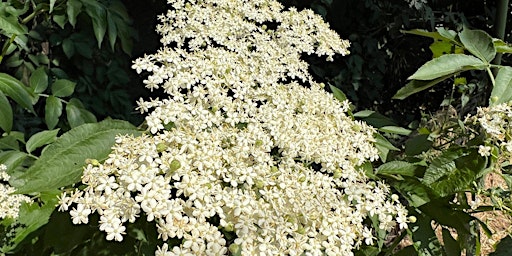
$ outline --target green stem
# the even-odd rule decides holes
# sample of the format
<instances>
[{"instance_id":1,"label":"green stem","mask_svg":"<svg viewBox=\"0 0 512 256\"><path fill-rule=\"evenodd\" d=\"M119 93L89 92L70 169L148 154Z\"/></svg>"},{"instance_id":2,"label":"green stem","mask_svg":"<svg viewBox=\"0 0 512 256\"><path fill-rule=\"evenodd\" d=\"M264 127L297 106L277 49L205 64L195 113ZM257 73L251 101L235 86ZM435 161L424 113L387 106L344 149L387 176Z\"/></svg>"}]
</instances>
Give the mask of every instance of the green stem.
<instances>
[{"instance_id":1,"label":"green stem","mask_svg":"<svg viewBox=\"0 0 512 256\"><path fill-rule=\"evenodd\" d=\"M492 89L493 87L494 89L495 83L495 76L494 78L495 74L492 71L490 67L487 67L486 69L490 78L492 85L491 91ZM490 96L490 93L489 94Z\"/></svg>"},{"instance_id":2,"label":"green stem","mask_svg":"<svg viewBox=\"0 0 512 256\"><path fill-rule=\"evenodd\" d=\"M495 32L497 37L502 40L504 40L506 25L508 12L509 0L498 0L496 6L495 28ZM502 53L498 53L493 61L494 64L499 65L501 64Z\"/></svg>"},{"instance_id":3,"label":"green stem","mask_svg":"<svg viewBox=\"0 0 512 256\"><path fill-rule=\"evenodd\" d=\"M5 55L9 47L13 42L15 40L16 36L14 33L9 40L10 41L7 41L2 49L2 52L0 56L0 65L2 62L3 58Z\"/></svg>"}]
</instances>

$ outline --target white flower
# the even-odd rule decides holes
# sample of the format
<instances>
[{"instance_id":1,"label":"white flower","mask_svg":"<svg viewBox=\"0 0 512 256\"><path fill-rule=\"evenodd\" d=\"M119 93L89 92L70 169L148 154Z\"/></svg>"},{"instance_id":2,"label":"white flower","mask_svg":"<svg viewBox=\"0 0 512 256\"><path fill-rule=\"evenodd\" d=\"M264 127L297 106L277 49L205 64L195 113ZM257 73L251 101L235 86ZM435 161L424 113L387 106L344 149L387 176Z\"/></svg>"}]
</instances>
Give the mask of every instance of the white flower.
<instances>
[{"instance_id":1,"label":"white flower","mask_svg":"<svg viewBox=\"0 0 512 256\"><path fill-rule=\"evenodd\" d=\"M491 155L491 149L493 149L489 146L479 145L479 149L478 152L481 156L486 157Z\"/></svg>"}]
</instances>

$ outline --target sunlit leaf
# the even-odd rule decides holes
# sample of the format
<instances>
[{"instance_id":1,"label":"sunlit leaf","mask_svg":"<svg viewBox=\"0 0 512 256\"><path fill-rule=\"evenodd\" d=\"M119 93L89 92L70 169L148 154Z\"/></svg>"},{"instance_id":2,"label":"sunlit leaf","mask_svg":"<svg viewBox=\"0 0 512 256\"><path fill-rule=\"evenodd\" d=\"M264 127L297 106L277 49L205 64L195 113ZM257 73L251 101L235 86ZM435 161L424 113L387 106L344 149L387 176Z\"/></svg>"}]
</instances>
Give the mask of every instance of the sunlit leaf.
<instances>
[{"instance_id":1,"label":"sunlit leaf","mask_svg":"<svg viewBox=\"0 0 512 256\"><path fill-rule=\"evenodd\" d=\"M512 67L506 66L502 66L499 70L495 80L495 84L493 89L492 89L490 98L489 102L491 106L511 101L512 99Z\"/></svg>"},{"instance_id":2,"label":"sunlit leaf","mask_svg":"<svg viewBox=\"0 0 512 256\"><path fill-rule=\"evenodd\" d=\"M475 57L469 55L459 54L447 54L434 59L429 61L423 65L411 76L407 79L414 80L432 80L449 75L453 75L459 72L469 70L484 70L488 65L481 60Z\"/></svg>"},{"instance_id":3,"label":"sunlit leaf","mask_svg":"<svg viewBox=\"0 0 512 256\"><path fill-rule=\"evenodd\" d=\"M476 30L464 29L459 33L459 37L465 48L470 52L481 60L485 62L489 63L493 60L496 55L496 50L494 46L492 38L485 32L481 30Z\"/></svg>"},{"instance_id":4,"label":"sunlit leaf","mask_svg":"<svg viewBox=\"0 0 512 256\"><path fill-rule=\"evenodd\" d=\"M45 130L37 133L31 136L28 140L26 144L26 149L28 153L30 153L34 150L40 147L48 144L55 141L56 140L59 129L54 129L56 130Z\"/></svg>"}]
</instances>

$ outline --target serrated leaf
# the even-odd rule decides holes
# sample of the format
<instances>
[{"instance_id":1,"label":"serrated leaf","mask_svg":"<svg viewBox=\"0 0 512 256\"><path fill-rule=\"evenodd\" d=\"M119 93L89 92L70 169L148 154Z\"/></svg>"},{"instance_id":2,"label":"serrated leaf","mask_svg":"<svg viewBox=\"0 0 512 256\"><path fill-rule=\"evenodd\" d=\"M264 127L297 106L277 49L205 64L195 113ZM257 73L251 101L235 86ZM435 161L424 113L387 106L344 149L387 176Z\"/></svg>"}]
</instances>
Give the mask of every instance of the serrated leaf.
<instances>
[{"instance_id":1,"label":"serrated leaf","mask_svg":"<svg viewBox=\"0 0 512 256\"><path fill-rule=\"evenodd\" d=\"M509 102L512 98L512 67L506 66L502 66L499 70L495 80L495 85L491 92L490 101L489 99L490 106L492 106L503 103Z\"/></svg>"},{"instance_id":2,"label":"serrated leaf","mask_svg":"<svg viewBox=\"0 0 512 256\"><path fill-rule=\"evenodd\" d=\"M7 98L4 93L0 90L0 128L4 131L8 133L11 131L13 123L13 115L12 108Z\"/></svg>"},{"instance_id":3,"label":"serrated leaf","mask_svg":"<svg viewBox=\"0 0 512 256\"><path fill-rule=\"evenodd\" d=\"M37 68L31 75L29 80L30 86L32 89L34 93L38 94L43 92L47 89L48 85L48 76L46 72L44 67L40 66L42 67Z\"/></svg>"},{"instance_id":4,"label":"serrated leaf","mask_svg":"<svg viewBox=\"0 0 512 256\"><path fill-rule=\"evenodd\" d=\"M6 34L14 34L18 35L27 34L27 27L19 23L16 17L12 16L10 16L0 15L0 30L4 30Z\"/></svg>"},{"instance_id":5,"label":"serrated leaf","mask_svg":"<svg viewBox=\"0 0 512 256\"><path fill-rule=\"evenodd\" d=\"M53 143L47 147L41 155L27 171L17 178L24 183L16 189L20 193L27 193L50 190L70 185L79 181L82 174L83 167L86 159L95 159L102 161L107 158L115 141L115 137L120 134L127 134L140 135L141 133L131 123L124 121L108 119L98 123L85 124L75 128L62 135Z\"/></svg>"},{"instance_id":6,"label":"serrated leaf","mask_svg":"<svg viewBox=\"0 0 512 256\"><path fill-rule=\"evenodd\" d=\"M78 14L81 12L82 4L79 0L68 0L67 3L67 8L66 10L69 22L73 27L75 27L77 19Z\"/></svg>"},{"instance_id":7,"label":"serrated leaf","mask_svg":"<svg viewBox=\"0 0 512 256\"><path fill-rule=\"evenodd\" d=\"M460 150L456 151L446 151L432 161L432 162L427 168L422 180L422 184L430 185L438 180L442 177L451 173L456 169L455 160L468 154Z\"/></svg>"},{"instance_id":8,"label":"serrated leaf","mask_svg":"<svg viewBox=\"0 0 512 256\"><path fill-rule=\"evenodd\" d=\"M429 61L423 65L411 76L407 79L414 80L432 80L449 75L453 75L459 72L469 70L484 70L488 65L481 60L475 57L469 55L459 54L447 54L434 59Z\"/></svg>"},{"instance_id":9,"label":"serrated leaf","mask_svg":"<svg viewBox=\"0 0 512 256\"><path fill-rule=\"evenodd\" d=\"M26 144L26 149L28 153L30 153L34 150L42 146L46 145L55 141L57 137L57 135L60 129L57 129L53 130L47 130L39 132L31 136L28 140Z\"/></svg>"},{"instance_id":10,"label":"serrated leaf","mask_svg":"<svg viewBox=\"0 0 512 256\"><path fill-rule=\"evenodd\" d=\"M52 95L51 95L46 99L45 110L45 121L47 125L48 129L53 129L57 124L62 113L63 107L62 108L62 103L59 99Z\"/></svg>"},{"instance_id":11,"label":"serrated leaf","mask_svg":"<svg viewBox=\"0 0 512 256\"><path fill-rule=\"evenodd\" d=\"M104 6L100 2L92 1L83 2L85 9L86 13L91 17L93 25L93 30L98 43L98 48L101 48L101 44L104 38L107 28L107 24L106 11Z\"/></svg>"},{"instance_id":12,"label":"serrated leaf","mask_svg":"<svg viewBox=\"0 0 512 256\"><path fill-rule=\"evenodd\" d=\"M412 207L418 207L427 203L430 202L429 190L426 186L422 184L415 178L407 177L402 180L396 181L390 181L391 186L397 190L408 202Z\"/></svg>"},{"instance_id":13,"label":"serrated leaf","mask_svg":"<svg viewBox=\"0 0 512 256\"><path fill-rule=\"evenodd\" d=\"M484 62L489 63L493 60L496 55L496 50L493 43L492 37L485 32L481 30L476 30L464 29L459 33L459 37L462 43L467 50L474 55Z\"/></svg>"},{"instance_id":14,"label":"serrated leaf","mask_svg":"<svg viewBox=\"0 0 512 256\"><path fill-rule=\"evenodd\" d=\"M3 93L11 98L17 103L23 107L29 110L30 112L35 113L32 103L33 99L35 98L23 83L17 79L9 75L4 73L0 73L0 89Z\"/></svg>"},{"instance_id":15,"label":"serrated leaf","mask_svg":"<svg viewBox=\"0 0 512 256\"><path fill-rule=\"evenodd\" d=\"M397 93L391 98L395 99L399 99L402 100L406 98L411 95L427 89L453 76L450 73L449 75L443 76L436 79L427 81L413 80L411 81L406 85L397 91Z\"/></svg>"},{"instance_id":16,"label":"serrated leaf","mask_svg":"<svg viewBox=\"0 0 512 256\"><path fill-rule=\"evenodd\" d=\"M379 166L376 170L376 174L385 175L392 175L411 176L415 176L415 171L419 167L411 163L403 161L392 161L383 164Z\"/></svg>"},{"instance_id":17,"label":"serrated leaf","mask_svg":"<svg viewBox=\"0 0 512 256\"><path fill-rule=\"evenodd\" d=\"M53 95L57 97L66 97L72 95L74 91L76 84L76 83L66 79L58 79L51 85L52 95Z\"/></svg>"},{"instance_id":18,"label":"serrated leaf","mask_svg":"<svg viewBox=\"0 0 512 256\"><path fill-rule=\"evenodd\" d=\"M407 136L408 135L413 131L410 130L402 127L394 126L384 126L377 129L380 130L378 131L389 133L403 135Z\"/></svg>"}]
</instances>

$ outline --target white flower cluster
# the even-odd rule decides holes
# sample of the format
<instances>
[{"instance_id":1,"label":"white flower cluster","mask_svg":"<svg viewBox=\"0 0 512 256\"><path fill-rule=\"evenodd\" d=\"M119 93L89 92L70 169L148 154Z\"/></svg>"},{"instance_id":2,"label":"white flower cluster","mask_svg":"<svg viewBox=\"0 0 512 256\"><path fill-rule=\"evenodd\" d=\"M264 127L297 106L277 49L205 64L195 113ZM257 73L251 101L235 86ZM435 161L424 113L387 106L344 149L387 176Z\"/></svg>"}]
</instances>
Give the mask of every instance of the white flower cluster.
<instances>
[{"instance_id":1,"label":"white flower cluster","mask_svg":"<svg viewBox=\"0 0 512 256\"><path fill-rule=\"evenodd\" d=\"M483 156L487 156L491 155L491 148L489 145L495 145L502 150L501 157L508 157L512 156L512 102L495 105L495 106L484 108L478 108L476 119L486 134L487 142L488 145L479 147L479 153Z\"/></svg>"},{"instance_id":2,"label":"white flower cluster","mask_svg":"<svg viewBox=\"0 0 512 256\"><path fill-rule=\"evenodd\" d=\"M61 210L69 210L74 224L87 223L89 215L96 212L100 215L100 230L105 231L109 240L121 241L126 230L125 223L134 221L140 216L156 223L160 240L181 239L183 243L171 249L166 242L156 251L156 255L223 255L229 252L245 255L352 255L352 250L363 243L372 244L375 240L373 231L362 223L370 216L377 218L381 229L389 231L398 224L402 228L407 227L407 213L396 197L390 198L388 186L380 182L370 182L358 165L377 159L377 150L372 146L374 129L347 116L348 102L341 103L314 81L308 71L308 65L300 58L302 54L314 54L332 59L333 54L347 54L348 42L343 40L310 10L298 11L292 8L285 10L276 0L168 0L173 9L159 19L164 23L158 27L164 47L156 53L136 60L133 66L138 72L146 71L150 73L145 83L149 89L162 88L170 95L168 99L139 102L139 109L147 114L148 133L139 137L119 136L111 154L103 164L95 163L87 165L81 181L88 187L60 197ZM237 237L232 241L224 237L227 231Z\"/></svg>"},{"instance_id":3,"label":"white flower cluster","mask_svg":"<svg viewBox=\"0 0 512 256\"><path fill-rule=\"evenodd\" d=\"M9 182L10 176L6 172L7 168L4 164L0 164L0 220L6 218L12 218L14 219L18 217L19 213L19 209L23 202L28 203L32 203L32 200L28 197L24 195L14 193L16 192L15 188L7 184L3 184Z\"/></svg>"},{"instance_id":4,"label":"white flower cluster","mask_svg":"<svg viewBox=\"0 0 512 256\"><path fill-rule=\"evenodd\" d=\"M404 0L409 3L409 7L411 8L415 8L416 10L420 10L424 8L427 3L427 0Z\"/></svg>"}]
</instances>

